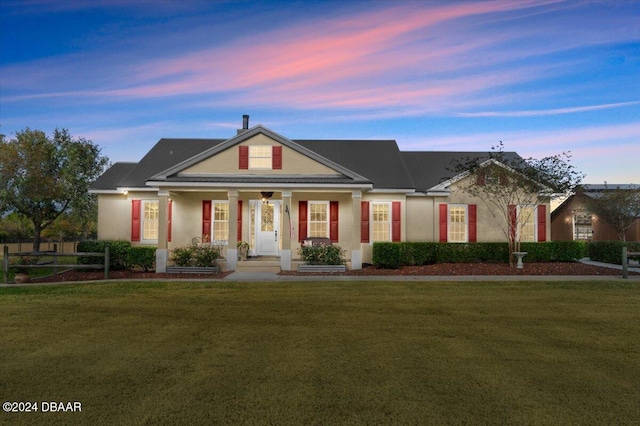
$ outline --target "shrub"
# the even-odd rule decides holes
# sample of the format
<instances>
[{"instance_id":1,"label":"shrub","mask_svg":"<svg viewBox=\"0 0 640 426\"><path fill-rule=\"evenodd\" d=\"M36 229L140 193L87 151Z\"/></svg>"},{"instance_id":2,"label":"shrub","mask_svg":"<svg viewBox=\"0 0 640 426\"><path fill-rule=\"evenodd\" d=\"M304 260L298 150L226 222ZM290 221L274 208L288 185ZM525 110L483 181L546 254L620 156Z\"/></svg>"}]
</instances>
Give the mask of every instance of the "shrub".
<instances>
[{"instance_id":1,"label":"shrub","mask_svg":"<svg viewBox=\"0 0 640 426\"><path fill-rule=\"evenodd\" d=\"M193 256L194 261L195 259L195 265L201 267L206 267L215 266L215 262L220 256L221 249L217 246L203 246L201 247L196 247Z\"/></svg>"},{"instance_id":2,"label":"shrub","mask_svg":"<svg viewBox=\"0 0 640 426\"><path fill-rule=\"evenodd\" d=\"M379 268L395 269L403 265L401 253L402 253L401 246L402 243L386 242L375 242L373 245L372 261L375 266Z\"/></svg>"},{"instance_id":3,"label":"shrub","mask_svg":"<svg viewBox=\"0 0 640 426\"><path fill-rule=\"evenodd\" d=\"M298 250L301 257L307 264L340 265L343 265L345 262L344 258L345 250L343 250L337 245L323 245L319 246L310 246L312 247L303 246Z\"/></svg>"},{"instance_id":4,"label":"shrub","mask_svg":"<svg viewBox=\"0 0 640 426\"><path fill-rule=\"evenodd\" d=\"M11 262L14 267L15 273L29 274L31 268L24 268L18 267L22 265L28 266L26 265L35 265L39 263L40 257L36 256L28 256L24 255Z\"/></svg>"},{"instance_id":5,"label":"shrub","mask_svg":"<svg viewBox=\"0 0 640 426\"><path fill-rule=\"evenodd\" d=\"M155 269L156 251L155 247L138 246L136 247L130 247L128 253L127 262L130 267L140 266L145 272Z\"/></svg>"},{"instance_id":6,"label":"shrub","mask_svg":"<svg viewBox=\"0 0 640 426\"><path fill-rule=\"evenodd\" d=\"M436 262L438 247L438 243L420 242L406 242L401 244L400 249L401 263L404 265L421 265L432 264Z\"/></svg>"},{"instance_id":7,"label":"shrub","mask_svg":"<svg viewBox=\"0 0 640 426\"><path fill-rule=\"evenodd\" d=\"M629 253L630 252L640 252L640 242L605 241L599 241L595 242L588 243L588 255L591 260L596 261L615 264L622 264L622 247L626 246Z\"/></svg>"},{"instance_id":8,"label":"shrub","mask_svg":"<svg viewBox=\"0 0 640 426\"><path fill-rule=\"evenodd\" d=\"M110 264L109 266L110 270L124 270L128 268L128 253L131 246L130 242L122 240L89 240L78 243L78 252L104 252L106 247L109 247ZM104 264L104 257L90 256L78 256L78 264Z\"/></svg>"},{"instance_id":9,"label":"shrub","mask_svg":"<svg viewBox=\"0 0 640 426\"><path fill-rule=\"evenodd\" d=\"M190 246L182 247L178 247L172 250L171 251L171 260L178 266L192 266L191 261L193 257L194 250L196 246L192 245Z\"/></svg>"},{"instance_id":10,"label":"shrub","mask_svg":"<svg viewBox=\"0 0 640 426\"><path fill-rule=\"evenodd\" d=\"M373 262L377 267L386 268L394 268L407 265L421 265L433 263L465 263L474 262L497 263L505 263L509 262L508 243L453 243L375 242L373 246ZM539 262L574 261L586 256L586 245L582 242L571 241L565 242L558 242L530 243L522 243L521 249L529 254L523 259L528 263Z\"/></svg>"},{"instance_id":11,"label":"shrub","mask_svg":"<svg viewBox=\"0 0 640 426\"><path fill-rule=\"evenodd\" d=\"M221 248L217 246L198 246L196 243L188 246L175 248L171 252L171 260L178 266L188 266L209 267L215 265L215 261L221 257Z\"/></svg>"}]
</instances>

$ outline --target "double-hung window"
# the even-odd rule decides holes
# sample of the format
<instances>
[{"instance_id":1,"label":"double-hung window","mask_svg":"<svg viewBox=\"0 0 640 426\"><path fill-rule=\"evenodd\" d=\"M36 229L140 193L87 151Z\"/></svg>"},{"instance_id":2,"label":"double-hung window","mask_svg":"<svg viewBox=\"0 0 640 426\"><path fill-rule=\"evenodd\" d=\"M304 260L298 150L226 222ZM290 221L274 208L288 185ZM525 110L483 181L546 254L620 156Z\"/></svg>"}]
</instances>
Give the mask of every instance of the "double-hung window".
<instances>
[{"instance_id":1,"label":"double-hung window","mask_svg":"<svg viewBox=\"0 0 640 426\"><path fill-rule=\"evenodd\" d=\"M142 215L141 219L142 235L142 242L152 243L153 242L157 242L158 238L159 210L159 205L158 201L150 200L142 200Z\"/></svg>"},{"instance_id":2,"label":"double-hung window","mask_svg":"<svg viewBox=\"0 0 640 426\"><path fill-rule=\"evenodd\" d=\"M448 242L468 242L468 214L467 205L448 205Z\"/></svg>"},{"instance_id":3,"label":"double-hung window","mask_svg":"<svg viewBox=\"0 0 640 426\"><path fill-rule=\"evenodd\" d=\"M372 242L381 241L391 241L391 202L371 202L371 238Z\"/></svg>"},{"instance_id":4,"label":"double-hung window","mask_svg":"<svg viewBox=\"0 0 640 426\"><path fill-rule=\"evenodd\" d=\"M250 145L249 148L249 164L248 162L249 169L272 169L272 146L268 145Z\"/></svg>"},{"instance_id":5,"label":"double-hung window","mask_svg":"<svg viewBox=\"0 0 640 426\"><path fill-rule=\"evenodd\" d=\"M212 225L212 231L213 241L226 244L228 240L229 230L229 205L228 201L212 201L213 216Z\"/></svg>"},{"instance_id":6,"label":"double-hung window","mask_svg":"<svg viewBox=\"0 0 640 426\"><path fill-rule=\"evenodd\" d=\"M308 237L316 237L329 238L329 201L308 201Z\"/></svg>"},{"instance_id":7,"label":"double-hung window","mask_svg":"<svg viewBox=\"0 0 640 426\"><path fill-rule=\"evenodd\" d=\"M522 205L518 207L518 225L517 230L520 242L533 242L537 241L536 234L537 231L536 226L537 210L535 205Z\"/></svg>"}]
</instances>

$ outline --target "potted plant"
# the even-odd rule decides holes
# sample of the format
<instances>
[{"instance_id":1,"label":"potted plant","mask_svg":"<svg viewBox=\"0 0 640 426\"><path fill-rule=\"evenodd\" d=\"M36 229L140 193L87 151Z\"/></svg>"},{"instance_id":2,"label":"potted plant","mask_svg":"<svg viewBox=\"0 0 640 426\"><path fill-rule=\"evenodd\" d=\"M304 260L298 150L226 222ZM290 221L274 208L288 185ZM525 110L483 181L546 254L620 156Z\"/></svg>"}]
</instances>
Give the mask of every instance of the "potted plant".
<instances>
[{"instance_id":1,"label":"potted plant","mask_svg":"<svg viewBox=\"0 0 640 426\"><path fill-rule=\"evenodd\" d=\"M248 242L244 241L238 241L237 246L238 256L239 260L244 261L248 260L247 259L249 248L250 247Z\"/></svg>"}]
</instances>

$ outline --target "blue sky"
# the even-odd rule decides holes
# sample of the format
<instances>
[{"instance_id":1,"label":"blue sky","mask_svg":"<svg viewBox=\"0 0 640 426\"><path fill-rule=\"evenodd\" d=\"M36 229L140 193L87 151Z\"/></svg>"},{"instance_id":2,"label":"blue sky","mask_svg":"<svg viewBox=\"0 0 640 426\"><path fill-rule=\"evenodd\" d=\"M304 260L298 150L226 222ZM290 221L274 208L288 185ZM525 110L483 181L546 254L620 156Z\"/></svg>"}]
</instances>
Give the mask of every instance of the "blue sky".
<instances>
[{"instance_id":1,"label":"blue sky","mask_svg":"<svg viewBox=\"0 0 640 426\"><path fill-rule=\"evenodd\" d=\"M51 132L55 128L66 128L75 136L93 140L112 161L137 161L162 137L230 138L241 125L243 113L251 116L250 125L261 124L291 139L395 139L402 150L488 150L502 140L506 149L537 158L570 150L573 164L586 175L586 183L640 183L640 1L633 1L350 1L301 1L297 2L105 0L85 1L5 0L0 3L0 132L10 137L25 127Z\"/></svg>"}]
</instances>

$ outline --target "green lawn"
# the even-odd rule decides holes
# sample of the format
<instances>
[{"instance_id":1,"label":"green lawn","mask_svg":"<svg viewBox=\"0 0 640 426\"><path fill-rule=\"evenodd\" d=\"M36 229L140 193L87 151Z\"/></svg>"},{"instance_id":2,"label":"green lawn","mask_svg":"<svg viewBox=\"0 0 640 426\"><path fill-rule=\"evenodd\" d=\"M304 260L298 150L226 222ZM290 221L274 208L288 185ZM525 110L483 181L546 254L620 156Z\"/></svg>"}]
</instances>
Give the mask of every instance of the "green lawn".
<instances>
[{"instance_id":1,"label":"green lawn","mask_svg":"<svg viewBox=\"0 0 640 426\"><path fill-rule=\"evenodd\" d=\"M607 424L640 424L640 283L615 280L610 282L444 283L389 282L253 283L115 283L0 289L0 401L80 401L82 413L0 413L0 423L11 424L288 424Z\"/></svg>"}]
</instances>

